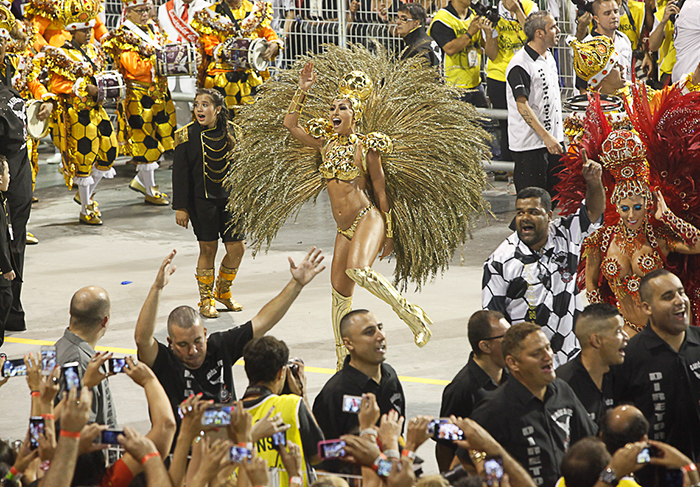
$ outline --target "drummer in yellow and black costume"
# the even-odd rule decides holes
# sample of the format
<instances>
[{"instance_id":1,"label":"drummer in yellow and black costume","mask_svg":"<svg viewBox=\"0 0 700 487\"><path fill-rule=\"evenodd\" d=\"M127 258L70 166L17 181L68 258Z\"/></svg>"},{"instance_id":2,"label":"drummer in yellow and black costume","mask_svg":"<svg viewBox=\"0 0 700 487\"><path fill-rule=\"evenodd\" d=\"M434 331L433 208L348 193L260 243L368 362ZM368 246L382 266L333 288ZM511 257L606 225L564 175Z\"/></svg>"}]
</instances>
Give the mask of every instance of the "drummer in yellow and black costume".
<instances>
[{"instance_id":1,"label":"drummer in yellow and black costume","mask_svg":"<svg viewBox=\"0 0 700 487\"><path fill-rule=\"evenodd\" d=\"M260 73L252 69L241 69L234 64L224 42L228 39L234 38L265 39L268 44L261 57L267 61L274 59L279 51L283 47L283 43L271 28L272 8L270 3L258 0L254 4L246 0L221 0L215 4L197 12L191 24L194 30L200 35L199 41L205 57L199 83L200 87L217 89L225 97L227 108L232 109L237 105L253 103L256 90L268 76L267 71Z\"/></svg>"},{"instance_id":2,"label":"drummer in yellow and black costume","mask_svg":"<svg viewBox=\"0 0 700 487\"><path fill-rule=\"evenodd\" d=\"M131 156L133 162L137 164L137 174L129 185L130 189L143 193L147 204L164 206L169 204L167 195L159 191L155 181L155 170L163 153L174 148L174 131L177 125L175 108L168 87L167 78L156 73L156 50L166 44L166 38L159 28L148 16L153 6L150 0L124 0L125 20L118 29L109 33L102 43L104 50L112 56L115 66L124 76L126 84L126 100L118 106L119 120L119 132L118 137L122 152Z\"/></svg>"},{"instance_id":3,"label":"drummer in yellow and black costume","mask_svg":"<svg viewBox=\"0 0 700 487\"><path fill-rule=\"evenodd\" d=\"M26 18L30 20L36 31L36 35L33 39L32 45L36 53L40 53L45 46L61 47L67 41L71 41L71 33L67 31L62 20L59 19L59 11L62 0L30 0L26 5L24 14ZM92 28L95 39L99 41L108 33L108 29L98 15Z\"/></svg>"},{"instance_id":4,"label":"drummer in yellow and black costume","mask_svg":"<svg viewBox=\"0 0 700 487\"><path fill-rule=\"evenodd\" d=\"M49 89L59 97L59 105L51 126L54 142L62 154L62 171L69 190L74 184L78 186L78 195L76 199L81 205L79 222L88 225L102 225L101 215L92 196L101 178L114 178L115 172L112 166L117 155L118 145L116 133L107 114L101 104L97 102L98 91L94 75L99 75L105 68L105 53L99 48L89 42L94 24L100 8L100 0L64 0L60 5L59 18L73 37L60 48L46 46L40 64L50 73Z\"/></svg>"},{"instance_id":5,"label":"drummer in yellow and black costume","mask_svg":"<svg viewBox=\"0 0 700 487\"><path fill-rule=\"evenodd\" d=\"M571 37L566 41L573 48L574 68L577 76L587 81L589 91L596 91L603 95L611 95L627 100L632 107L631 82L625 80L622 71L613 42L607 36L596 36L587 41L579 41ZM571 142L579 138L583 132L583 111L579 114L575 113L565 119L564 124L565 133ZM623 104L618 110L607 111L606 115L614 130L633 128ZM682 87L683 92L700 91L700 63L693 72L688 74L676 84ZM659 92L646 85L647 94L650 100Z\"/></svg>"}]
</instances>

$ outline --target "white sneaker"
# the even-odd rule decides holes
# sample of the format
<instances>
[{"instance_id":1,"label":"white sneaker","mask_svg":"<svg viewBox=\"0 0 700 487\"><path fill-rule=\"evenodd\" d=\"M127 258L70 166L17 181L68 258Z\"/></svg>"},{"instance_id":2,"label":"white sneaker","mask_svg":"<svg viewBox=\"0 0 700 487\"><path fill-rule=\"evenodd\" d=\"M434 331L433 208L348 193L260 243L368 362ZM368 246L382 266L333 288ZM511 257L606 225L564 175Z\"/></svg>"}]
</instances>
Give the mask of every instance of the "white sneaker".
<instances>
[{"instance_id":1,"label":"white sneaker","mask_svg":"<svg viewBox=\"0 0 700 487\"><path fill-rule=\"evenodd\" d=\"M49 164L57 164L61 163L62 159L62 156L60 152L56 152L45 161Z\"/></svg>"}]
</instances>

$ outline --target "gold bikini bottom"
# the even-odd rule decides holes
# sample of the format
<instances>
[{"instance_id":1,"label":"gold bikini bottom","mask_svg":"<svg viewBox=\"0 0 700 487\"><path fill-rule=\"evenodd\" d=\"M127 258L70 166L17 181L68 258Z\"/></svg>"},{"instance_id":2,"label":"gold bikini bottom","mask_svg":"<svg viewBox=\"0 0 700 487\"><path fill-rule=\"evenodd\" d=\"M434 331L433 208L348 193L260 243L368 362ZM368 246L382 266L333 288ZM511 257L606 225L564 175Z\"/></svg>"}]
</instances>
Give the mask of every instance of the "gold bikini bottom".
<instances>
[{"instance_id":1,"label":"gold bikini bottom","mask_svg":"<svg viewBox=\"0 0 700 487\"><path fill-rule=\"evenodd\" d=\"M372 209L376 206L372 203L360 211L352 224L348 229L344 230L338 227L337 228L338 233L339 233L345 237L349 240L352 240L358 224L361 219Z\"/></svg>"}]
</instances>

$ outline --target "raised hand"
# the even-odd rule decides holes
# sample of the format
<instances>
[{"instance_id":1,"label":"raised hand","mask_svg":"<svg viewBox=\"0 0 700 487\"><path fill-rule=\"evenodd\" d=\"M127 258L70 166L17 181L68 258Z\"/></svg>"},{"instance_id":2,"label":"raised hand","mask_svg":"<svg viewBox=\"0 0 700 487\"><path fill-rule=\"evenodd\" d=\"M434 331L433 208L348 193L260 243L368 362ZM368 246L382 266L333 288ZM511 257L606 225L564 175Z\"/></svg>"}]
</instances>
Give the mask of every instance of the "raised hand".
<instances>
[{"instance_id":1,"label":"raised hand","mask_svg":"<svg viewBox=\"0 0 700 487\"><path fill-rule=\"evenodd\" d=\"M362 399L358 415L358 419L360 427L360 430L362 430L374 427L379 419L381 414L380 409L377 403L375 394L370 393L366 393L362 395Z\"/></svg>"},{"instance_id":2,"label":"raised hand","mask_svg":"<svg viewBox=\"0 0 700 487\"><path fill-rule=\"evenodd\" d=\"M315 74L313 71L313 62L309 61L302 69L300 74L299 87L302 91L309 91L315 82L316 78Z\"/></svg>"},{"instance_id":3,"label":"raised hand","mask_svg":"<svg viewBox=\"0 0 700 487\"><path fill-rule=\"evenodd\" d=\"M170 278L177 268L172 262L177 252L174 248L166 258L165 258L160 267L154 283L154 286L162 290L169 282Z\"/></svg>"},{"instance_id":4,"label":"raised hand","mask_svg":"<svg viewBox=\"0 0 700 487\"><path fill-rule=\"evenodd\" d=\"M310 282L321 272L327 267L321 264L324 259L322 254L322 250L312 247L307 254L301 263L297 266L291 257L288 258L290 265L290 271L294 280L302 286L306 285Z\"/></svg>"},{"instance_id":5,"label":"raised hand","mask_svg":"<svg viewBox=\"0 0 700 487\"><path fill-rule=\"evenodd\" d=\"M103 365L114 355L110 352L97 352L91 359L87 367L83 376L83 384L90 389L96 386L110 374L103 372Z\"/></svg>"}]
</instances>

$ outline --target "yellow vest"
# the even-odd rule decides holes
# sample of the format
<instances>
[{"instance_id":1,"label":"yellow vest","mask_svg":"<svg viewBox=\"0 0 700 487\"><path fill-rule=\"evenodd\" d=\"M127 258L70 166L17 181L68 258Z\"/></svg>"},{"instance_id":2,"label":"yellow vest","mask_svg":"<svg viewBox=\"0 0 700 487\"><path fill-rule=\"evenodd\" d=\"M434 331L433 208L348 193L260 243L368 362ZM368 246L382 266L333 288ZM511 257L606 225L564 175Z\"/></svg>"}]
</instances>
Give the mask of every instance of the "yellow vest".
<instances>
[{"instance_id":1,"label":"yellow vest","mask_svg":"<svg viewBox=\"0 0 700 487\"><path fill-rule=\"evenodd\" d=\"M660 73L670 75L676 60L676 51L673 43L674 29L674 24L668 21L664 27L664 33L665 37L658 51L658 63ZM659 7L655 15L656 19L661 23L665 9L665 4L663 7Z\"/></svg>"},{"instance_id":2,"label":"yellow vest","mask_svg":"<svg viewBox=\"0 0 700 487\"><path fill-rule=\"evenodd\" d=\"M301 448L302 458L311 458L315 452L304 452L299 427L299 407L303 399L299 396L292 394L279 395L271 395L266 397L259 403L245 410L252 415L254 423L264 418L271 407L275 407L275 414L280 413L284 422L291 426L286 432L287 443L294 443ZM257 442L258 455L266 460L269 468L279 468L279 485L289 485L289 478L277 450L272 447L271 438L265 438ZM306 469L306 462L302 462L302 474L304 487L308 486L308 481Z\"/></svg>"},{"instance_id":3,"label":"yellow vest","mask_svg":"<svg viewBox=\"0 0 700 487\"><path fill-rule=\"evenodd\" d=\"M618 29L628 37L632 45L633 50L638 48L640 36L642 30L644 26L645 11L645 7L644 3L636 0L628 0L629 11L634 20L635 31L632 27L632 24L624 8L620 7L620 24Z\"/></svg>"},{"instance_id":4,"label":"yellow vest","mask_svg":"<svg viewBox=\"0 0 700 487\"><path fill-rule=\"evenodd\" d=\"M517 20L507 20L501 17L495 28L498 33L498 54L495 60L488 59L487 68L487 77L491 79L506 82L505 72L508 65L514 54L526 44L527 38L520 25ZM537 8L535 3L530 0L522 0L522 7L526 18Z\"/></svg>"},{"instance_id":5,"label":"yellow vest","mask_svg":"<svg viewBox=\"0 0 700 487\"><path fill-rule=\"evenodd\" d=\"M451 56L445 54L445 74L447 82L461 88L472 89L481 83L480 72L480 67L481 51L479 45L481 38L481 31L479 30L477 34L473 36L471 43L462 51ZM451 13L445 8L438 10L432 21L428 33L430 35L432 27L436 22L441 22L445 25L453 30L457 38L466 33L472 21L476 16L470 8L468 18L462 20ZM476 66L470 67L468 59L470 51L475 50L478 56Z\"/></svg>"}]
</instances>

